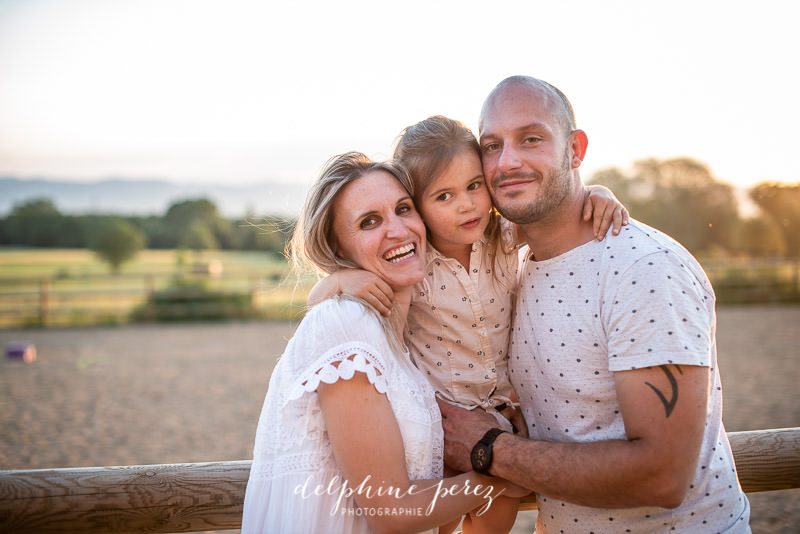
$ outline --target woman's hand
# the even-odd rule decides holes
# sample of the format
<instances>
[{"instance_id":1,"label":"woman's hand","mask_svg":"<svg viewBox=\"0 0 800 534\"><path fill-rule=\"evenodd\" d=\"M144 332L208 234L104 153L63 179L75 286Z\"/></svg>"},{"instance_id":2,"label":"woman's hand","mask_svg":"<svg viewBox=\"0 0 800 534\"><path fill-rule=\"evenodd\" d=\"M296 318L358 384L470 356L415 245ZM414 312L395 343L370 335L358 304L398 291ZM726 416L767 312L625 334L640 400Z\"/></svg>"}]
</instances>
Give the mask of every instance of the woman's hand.
<instances>
[{"instance_id":1,"label":"woman's hand","mask_svg":"<svg viewBox=\"0 0 800 534\"><path fill-rule=\"evenodd\" d=\"M585 188L587 192L583 212L583 220L588 221L593 218L593 235L599 242L604 238L609 228L613 223L612 235L618 235L622 226L627 225L629 221L629 212L607 187L599 185L590 185Z\"/></svg>"}]
</instances>

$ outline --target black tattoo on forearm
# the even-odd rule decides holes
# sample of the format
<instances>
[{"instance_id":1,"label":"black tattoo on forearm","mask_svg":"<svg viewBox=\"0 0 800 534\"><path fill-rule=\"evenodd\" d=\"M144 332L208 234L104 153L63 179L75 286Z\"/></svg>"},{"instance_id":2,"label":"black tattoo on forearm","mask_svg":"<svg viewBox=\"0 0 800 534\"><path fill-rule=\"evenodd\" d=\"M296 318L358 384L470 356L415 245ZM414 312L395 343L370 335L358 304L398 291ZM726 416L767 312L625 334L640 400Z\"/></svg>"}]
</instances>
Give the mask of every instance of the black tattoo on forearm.
<instances>
[{"instance_id":1,"label":"black tattoo on forearm","mask_svg":"<svg viewBox=\"0 0 800 534\"><path fill-rule=\"evenodd\" d=\"M666 396L656 387L649 382L645 382L658 396L664 405L667 419L669 418L678 400L678 386L677 381L670 370L667 365L661 365L660 368L666 374L672 389L672 396L670 400L667 400ZM682 372L679 366L674 365L675 369L682 375Z\"/></svg>"}]
</instances>

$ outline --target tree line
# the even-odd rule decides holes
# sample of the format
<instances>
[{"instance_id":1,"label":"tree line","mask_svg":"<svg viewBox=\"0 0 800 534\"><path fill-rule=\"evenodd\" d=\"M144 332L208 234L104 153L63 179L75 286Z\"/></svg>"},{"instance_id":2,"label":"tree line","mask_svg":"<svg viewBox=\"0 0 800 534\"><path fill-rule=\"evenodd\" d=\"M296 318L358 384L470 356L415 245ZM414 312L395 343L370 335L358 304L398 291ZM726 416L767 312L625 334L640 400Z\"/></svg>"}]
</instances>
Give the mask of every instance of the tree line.
<instances>
[{"instance_id":1,"label":"tree line","mask_svg":"<svg viewBox=\"0 0 800 534\"><path fill-rule=\"evenodd\" d=\"M688 158L648 159L635 162L630 169L608 168L595 173L589 182L607 185L629 209L632 216L673 236L697 256L785 257L800 258L800 184L760 183L747 190L748 197L757 208L756 213L742 215L732 186L715 178L706 164ZM114 271L141 248L166 249L184 248L190 249L261 250L281 254L296 222L292 218L270 217L260 220L230 220L221 216L213 202L207 199L184 200L171 205L163 216L70 215L61 213L51 199L39 198L16 205L6 217L0 220L0 245L69 248L90 248L110 263Z\"/></svg>"},{"instance_id":2,"label":"tree line","mask_svg":"<svg viewBox=\"0 0 800 534\"><path fill-rule=\"evenodd\" d=\"M648 159L635 162L630 170L625 171L615 167L602 170L594 174L591 181L608 186L629 209L633 217L661 230L675 238L694 254L701 257L727 256L800 258L800 184L786 184L774 182L761 182L747 190L747 196L757 209L754 214L742 215L733 186L716 179L705 164L689 158L675 158L666 160Z\"/></svg>"},{"instance_id":3,"label":"tree line","mask_svg":"<svg viewBox=\"0 0 800 534\"><path fill-rule=\"evenodd\" d=\"M63 248L87 248L93 250L116 271L126 261L132 258L143 248L160 249L215 250L257 250L281 254L295 224L292 218L274 217L230 220L220 215L215 204L206 198L185 200L173 203L162 216L130 216L90 214L74 215L61 213L50 198L37 198L15 205L5 218L0 219L0 245Z\"/></svg>"}]
</instances>

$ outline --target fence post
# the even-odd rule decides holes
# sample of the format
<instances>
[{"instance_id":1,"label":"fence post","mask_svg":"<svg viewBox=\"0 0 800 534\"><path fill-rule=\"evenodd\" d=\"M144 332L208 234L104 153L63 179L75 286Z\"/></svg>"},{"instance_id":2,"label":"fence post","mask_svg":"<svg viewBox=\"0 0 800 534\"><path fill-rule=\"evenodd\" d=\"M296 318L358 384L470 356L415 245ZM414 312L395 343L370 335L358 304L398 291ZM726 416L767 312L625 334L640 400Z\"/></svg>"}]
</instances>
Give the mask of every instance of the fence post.
<instances>
[{"instance_id":1,"label":"fence post","mask_svg":"<svg viewBox=\"0 0 800 534\"><path fill-rule=\"evenodd\" d=\"M50 278L42 278L40 282L39 309L39 322L41 326L46 326L49 319L49 303Z\"/></svg>"},{"instance_id":2,"label":"fence post","mask_svg":"<svg viewBox=\"0 0 800 534\"><path fill-rule=\"evenodd\" d=\"M251 310L255 313L257 309L256 302L257 304L257 296L259 289L259 282L260 280L258 275L251 274L249 278L249 290L250 302Z\"/></svg>"},{"instance_id":3,"label":"fence post","mask_svg":"<svg viewBox=\"0 0 800 534\"><path fill-rule=\"evenodd\" d=\"M146 299L148 300L152 299L155 289L154 278L152 274L145 274Z\"/></svg>"},{"instance_id":4,"label":"fence post","mask_svg":"<svg viewBox=\"0 0 800 534\"><path fill-rule=\"evenodd\" d=\"M155 301L154 297L155 289L155 284L154 277L152 273L145 275L145 299L146 313L148 317L152 320L155 316Z\"/></svg>"}]
</instances>

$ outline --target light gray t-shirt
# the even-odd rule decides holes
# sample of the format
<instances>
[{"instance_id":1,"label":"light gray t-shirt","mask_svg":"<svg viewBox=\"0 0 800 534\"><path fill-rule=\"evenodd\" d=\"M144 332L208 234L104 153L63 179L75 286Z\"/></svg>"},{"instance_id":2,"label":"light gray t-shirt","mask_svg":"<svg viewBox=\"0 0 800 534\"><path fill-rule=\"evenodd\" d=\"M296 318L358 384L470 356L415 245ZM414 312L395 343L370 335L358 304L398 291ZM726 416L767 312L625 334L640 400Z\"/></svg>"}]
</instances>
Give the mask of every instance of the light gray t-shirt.
<instances>
[{"instance_id":1,"label":"light gray t-shirt","mask_svg":"<svg viewBox=\"0 0 800 534\"><path fill-rule=\"evenodd\" d=\"M633 220L617 237L610 234L600 243L594 240L549 260L537 262L527 257L520 270L520 285L510 349L509 375L518 395L532 438L560 442L586 442L627 438L615 390L613 372L670 364L711 367L711 396L709 400L706 430L694 479L683 505L675 509L648 507L621 509L588 508L538 495L537 534L565 532L748 532L749 504L739 485L728 439L722 424L722 395L716 355L714 293L705 273L689 252L665 234Z\"/></svg>"}]
</instances>

